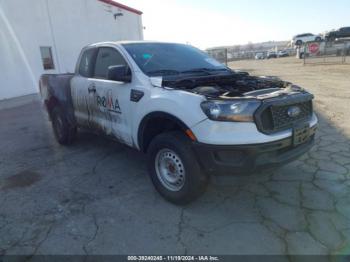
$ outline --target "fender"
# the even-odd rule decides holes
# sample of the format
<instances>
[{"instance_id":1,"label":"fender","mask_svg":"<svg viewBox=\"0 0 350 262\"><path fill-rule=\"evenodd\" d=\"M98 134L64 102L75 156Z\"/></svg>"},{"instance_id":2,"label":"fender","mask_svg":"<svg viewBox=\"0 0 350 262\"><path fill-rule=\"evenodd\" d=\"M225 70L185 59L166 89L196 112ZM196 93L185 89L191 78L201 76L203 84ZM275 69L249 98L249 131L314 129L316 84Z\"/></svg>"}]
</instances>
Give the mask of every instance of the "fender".
<instances>
[{"instance_id":1,"label":"fender","mask_svg":"<svg viewBox=\"0 0 350 262\"><path fill-rule=\"evenodd\" d=\"M182 121L176 117L168 113L163 112L159 111L155 111L155 112L150 113L143 117L138 128L137 142L138 142L139 149L144 153L145 149L142 142L143 140L145 128L147 124L151 119L160 118L169 120L181 127L181 128L184 132L190 128Z\"/></svg>"}]
</instances>

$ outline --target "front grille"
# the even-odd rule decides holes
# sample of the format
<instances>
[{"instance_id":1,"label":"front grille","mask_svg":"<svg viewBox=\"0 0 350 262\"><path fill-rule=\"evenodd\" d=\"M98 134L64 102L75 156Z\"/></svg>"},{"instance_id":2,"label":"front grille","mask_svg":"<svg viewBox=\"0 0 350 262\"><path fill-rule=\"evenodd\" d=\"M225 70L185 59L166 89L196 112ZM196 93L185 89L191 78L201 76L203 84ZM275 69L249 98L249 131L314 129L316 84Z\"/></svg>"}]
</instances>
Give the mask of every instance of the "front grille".
<instances>
[{"instance_id":1,"label":"front grille","mask_svg":"<svg viewBox=\"0 0 350 262\"><path fill-rule=\"evenodd\" d=\"M312 105L312 100L296 103L291 103L280 105L276 105L272 104L266 107L257 115L258 121L257 120L258 126L264 133L270 133L282 130L291 127L296 123L300 121L310 119L312 115L313 110ZM296 107L300 108L300 113L296 116L290 116L287 111L292 107Z\"/></svg>"},{"instance_id":2,"label":"front grille","mask_svg":"<svg viewBox=\"0 0 350 262\"><path fill-rule=\"evenodd\" d=\"M312 105L311 101L306 101L308 102L298 103L293 105L279 106L271 106L271 110L273 123L275 128L279 129L290 125L290 123L293 123L297 121L311 117L312 111ZM288 111L291 106L295 106L300 107L301 111L299 115L295 117L291 117L288 115Z\"/></svg>"}]
</instances>

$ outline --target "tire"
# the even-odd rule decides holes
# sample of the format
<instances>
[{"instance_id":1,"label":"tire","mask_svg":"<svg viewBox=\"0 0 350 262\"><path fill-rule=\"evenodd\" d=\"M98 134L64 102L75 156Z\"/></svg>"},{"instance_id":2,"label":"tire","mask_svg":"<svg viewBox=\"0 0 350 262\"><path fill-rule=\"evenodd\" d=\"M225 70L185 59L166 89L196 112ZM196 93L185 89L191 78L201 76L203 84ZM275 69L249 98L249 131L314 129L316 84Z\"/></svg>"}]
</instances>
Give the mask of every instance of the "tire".
<instances>
[{"instance_id":1,"label":"tire","mask_svg":"<svg viewBox=\"0 0 350 262\"><path fill-rule=\"evenodd\" d=\"M57 106L56 106L51 110L51 115L52 125L55 137L58 143L62 145L69 145L73 143L76 137L77 132L77 128L70 125L61 107Z\"/></svg>"},{"instance_id":2,"label":"tire","mask_svg":"<svg viewBox=\"0 0 350 262\"><path fill-rule=\"evenodd\" d=\"M148 149L148 161L149 173L153 184L158 192L167 200L172 203L179 205L184 205L190 203L204 193L205 190L208 183L208 176L202 172L192 148L191 141L185 135L180 132L175 131L175 132L164 133L157 136L153 139Z\"/></svg>"},{"instance_id":3,"label":"tire","mask_svg":"<svg viewBox=\"0 0 350 262\"><path fill-rule=\"evenodd\" d=\"M301 41L303 40L297 40L296 43L297 46L301 46L303 42Z\"/></svg>"}]
</instances>

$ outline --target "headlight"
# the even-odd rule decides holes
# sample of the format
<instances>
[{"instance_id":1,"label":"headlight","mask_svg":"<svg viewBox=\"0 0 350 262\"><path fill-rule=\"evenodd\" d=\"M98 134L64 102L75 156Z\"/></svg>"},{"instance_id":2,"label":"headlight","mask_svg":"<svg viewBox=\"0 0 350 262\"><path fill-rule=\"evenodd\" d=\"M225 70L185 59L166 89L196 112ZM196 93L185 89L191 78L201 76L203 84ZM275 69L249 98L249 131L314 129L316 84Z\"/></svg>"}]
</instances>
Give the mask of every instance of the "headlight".
<instances>
[{"instance_id":1,"label":"headlight","mask_svg":"<svg viewBox=\"0 0 350 262\"><path fill-rule=\"evenodd\" d=\"M209 119L217 121L224 121L245 122L253 122L253 116L256 109L260 106L261 102L256 100L221 101L216 100L214 101L206 101L201 103L201 107L203 111L208 117Z\"/></svg>"}]
</instances>

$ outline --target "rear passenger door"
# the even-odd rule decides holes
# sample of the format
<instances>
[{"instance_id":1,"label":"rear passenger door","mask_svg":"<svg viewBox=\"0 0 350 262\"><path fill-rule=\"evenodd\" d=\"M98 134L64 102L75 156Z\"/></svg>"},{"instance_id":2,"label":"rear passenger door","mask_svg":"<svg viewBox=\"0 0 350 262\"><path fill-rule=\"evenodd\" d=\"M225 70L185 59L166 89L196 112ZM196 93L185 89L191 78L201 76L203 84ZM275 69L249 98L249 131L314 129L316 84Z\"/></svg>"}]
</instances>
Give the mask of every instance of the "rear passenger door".
<instances>
[{"instance_id":1,"label":"rear passenger door","mask_svg":"<svg viewBox=\"0 0 350 262\"><path fill-rule=\"evenodd\" d=\"M112 66L123 65L128 65L125 59L117 49L111 46L112 47L100 47L97 53L93 76L94 80L94 86L96 90L94 94L95 103L92 105L94 114L93 115L93 122L102 132L109 136L111 136L128 145L132 145L131 130L130 122L128 116L130 113L130 95L132 83L126 83L109 80L107 78L108 68Z\"/></svg>"},{"instance_id":2,"label":"rear passenger door","mask_svg":"<svg viewBox=\"0 0 350 262\"><path fill-rule=\"evenodd\" d=\"M307 42L314 41L315 40L315 36L311 34L305 34L305 41L303 42Z\"/></svg>"}]
</instances>

